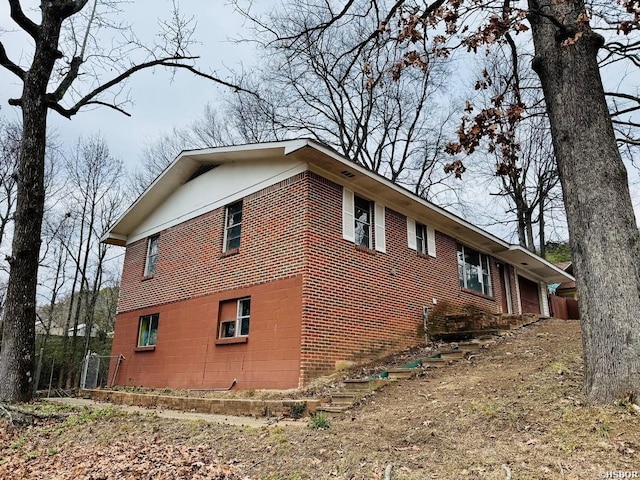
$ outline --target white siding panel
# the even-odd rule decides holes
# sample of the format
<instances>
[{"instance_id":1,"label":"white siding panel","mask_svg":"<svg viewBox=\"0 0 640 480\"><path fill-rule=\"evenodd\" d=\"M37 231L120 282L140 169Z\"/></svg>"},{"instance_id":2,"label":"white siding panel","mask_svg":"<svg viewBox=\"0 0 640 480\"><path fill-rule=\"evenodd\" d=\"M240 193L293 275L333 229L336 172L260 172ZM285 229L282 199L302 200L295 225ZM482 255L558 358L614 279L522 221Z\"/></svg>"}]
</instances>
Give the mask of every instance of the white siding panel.
<instances>
[{"instance_id":1,"label":"white siding panel","mask_svg":"<svg viewBox=\"0 0 640 480\"><path fill-rule=\"evenodd\" d=\"M307 164L289 159L268 161L246 161L225 163L180 186L134 230L128 239L127 243L131 243L159 232L165 229L219 208L307 170Z\"/></svg>"}]
</instances>

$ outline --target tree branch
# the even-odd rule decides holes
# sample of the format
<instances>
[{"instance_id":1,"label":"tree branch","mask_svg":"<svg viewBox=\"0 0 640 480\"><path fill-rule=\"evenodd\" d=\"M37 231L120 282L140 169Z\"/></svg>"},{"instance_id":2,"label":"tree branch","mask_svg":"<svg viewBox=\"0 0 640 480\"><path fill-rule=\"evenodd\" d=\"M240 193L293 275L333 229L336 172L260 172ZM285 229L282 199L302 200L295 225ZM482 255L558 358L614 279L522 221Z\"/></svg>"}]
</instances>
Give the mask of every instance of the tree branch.
<instances>
[{"instance_id":1,"label":"tree branch","mask_svg":"<svg viewBox=\"0 0 640 480\"><path fill-rule=\"evenodd\" d=\"M81 106L98 105L107 107L117 111L129 117L133 116L129 112L118 106L110 103L97 100L90 100L86 102ZM77 113L80 107L70 109L66 109L58 103L49 104L49 108L50 108L66 118L70 118Z\"/></svg>"},{"instance_id":2,"label":"tree branch","mask_svg":"<svg viewBox=\"0 0 640 480\"><path fill-rule=\"evenodd\" d=\"M19 0L9 0L10 12L11 17L15 22L16 24L31 36L34 40L38 39L40 31L40 27L34 22L27 17L22 10Z\"/></svg>"},{"instance_id":3,"label":"tree branch","mask_svg":"<svg viewBox=\"0 0 640 480\"><path fill-rule=\"evenodd\" d=\"M4 67L8 70L16 75L23 81L25 76L26 72L16 64L9 59L7 55L3 44L0 41L0 65Z\"/></svg>"},{"instance_id":4,"label":"tree branch","mask_svg":"<svg viewBox=\"0 0 640 480\"><path fill-rule=\"evenodd\" d=\"M58 87L53 93L49 94L49 98L55 102L59 102L64 96L78 75L79 69L83 62L82 56L76 56L72 58L69 66L69 70L61 82Z\"/></svg>"},{"instance_id":5,"label":"tree branch","mask_svg":"<svg viewBox=\"0 0 640 480\"><path fill-rule=\"evenodd\" d=\"M62 99L57 97L61 90L62 85L54 92L47 95L47 100L48 106L66 118L70 118L78 112L82 107L92 104L107 106L127 115L130 115L122 109L115 105L100 101L94 99L99 95L114 86L141 70L161 66L178 69L184 69L189 71L196 75L215 82L221 85L232 88L237 92L244 92L257 96L257 94L239 86L220 79L214 76L200 71L191 65L179 62L194 60L200 57L195 56L183 57L176 57L162 58L142 63L131 67L117 76L93 90L78 101L75 105L68 109L64 108L58 102ZM73 79L71 77L69 84Z\"/></svg>"},{"instance_id":6,"label":"tree branch","mask_svg":"<svg viewBox=\"0 0 640 480\"><path fill-rule=\"evenodd\" d=\"M85 6L88 2L88 0L68 0L58 7L57 13L61 18L65 19L70 17L81 11Z\"/></svg>"}]
</instances>

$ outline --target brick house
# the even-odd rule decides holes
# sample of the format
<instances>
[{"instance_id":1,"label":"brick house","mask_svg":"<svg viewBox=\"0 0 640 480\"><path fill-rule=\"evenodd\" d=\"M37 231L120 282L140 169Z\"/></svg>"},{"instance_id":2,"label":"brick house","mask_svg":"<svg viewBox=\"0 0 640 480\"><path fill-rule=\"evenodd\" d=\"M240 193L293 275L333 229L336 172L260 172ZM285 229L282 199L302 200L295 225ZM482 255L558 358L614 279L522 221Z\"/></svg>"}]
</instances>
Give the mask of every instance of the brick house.
<instances>
[{"instance_id":1,"label":"brick house","mask_svg":"<svg viewBox=\"0 0 640 480\"><path fill-rule=\"evenodd\" d=\"M237 388L294 389L342 365L369 360L419 343L422 339L423 311L445 302L453 308L471 305L492 313L548 312L546 283L572 280L565 272L520 247L511 245L343 158L330 149L309 139L182 152L105 235L102 241L126 247L112 355L126 358L109 376L115 384L181 388L220 388L237 379Z\"/></svg>"}]
</instances>

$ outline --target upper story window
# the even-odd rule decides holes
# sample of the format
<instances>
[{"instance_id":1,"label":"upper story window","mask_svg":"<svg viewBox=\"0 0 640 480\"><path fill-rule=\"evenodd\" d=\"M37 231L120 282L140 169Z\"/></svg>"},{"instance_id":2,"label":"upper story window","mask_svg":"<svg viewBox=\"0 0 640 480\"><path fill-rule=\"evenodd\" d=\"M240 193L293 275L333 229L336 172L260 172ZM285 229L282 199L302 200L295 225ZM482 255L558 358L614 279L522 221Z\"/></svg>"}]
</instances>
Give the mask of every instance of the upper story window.
<instances>
[{"instance_id":1,"label":"upper story window","mask_svg":"<svg viewBox=\"0 0 640 480\"><path fill-rule=\"evenodd\" d=\"M421 254L427 254L426 242L427 234L426 226L422 224L416 222L415 226L416 228L416 251Z\"/></svg>"},{"instance_id":2,"label":"upper story window","mask_svg":"<svg viewBox=\"0 0 640 480\"><path fill-rule=\"evenodd\" d=\"M356 195L350 190L344 187L343 192L342 219L343 237L344 239L366 248L375 248L377 251L385 253L386 249L385 217L386 213L384 205L366 199Z\"/></svg>"},{"instance_id":3,"label":"upper story window","mask_svg":"<svg viewBox=\"0 0 640 480\"><path fill-rule=\"evenodd\" d=\"M238 249L240 244L242 217L242 201L240 201L227 206L225 210L224 251L228 251Z\"/></svg>"},{"instance_id":4,"label":"upper story window","mask_svg":"<svg viewBox=\"0 0 640 480\"><path fill-rule=\"evenodd\" d=\"M149 276L154 275L156 271L158 252L158 246L159 236L157 235L151 237L148 239L146 259L145 264L144 275Z\"/></svg>"},{"instance_id":5,"label":"upper story window","mask_svg":"<svg viewBox=\"0 0 640 480\"><path fill-rule=\"evenodd\" d=\"M223 302L220 309L221 313L220 329L219 338L245 337L249 335L250 312L250 298L245 298L241 299Z\"/></svg>"},{"instance_id":6,"label":"upper story window","mask_svg":"<svg viewBox=\"0 0 640 480\"><path fill-rule=\"evenodd\" d=\"M459 244L457 249L458 267L460 287L476 291L489 296L493 296L489 261L489 257L472 249Z\"/></svg>"},{"instance_id":7,"label":"upper story window","mask_svg":"<svg viewBox=\"0 0 640 480\"><path fill-rule=\"evenodd\" d=\"M407 235L408 247L413 250L422 255L428 255L432 257L436 257L436 243L435 230L431 227L424 224L420 223L409 217L407 217Z\"/></svg>"},{"instance_id":8,"label":"upper story window","mask_svg":"<svg viewBox=\"0 0 640 480\"><path fill-rule=\"evenodd\" d=\"M354 200L354 222L355 243L365 247L370 248L371 244L371 202L355 195Z\"/></svg>"}]
</instances>

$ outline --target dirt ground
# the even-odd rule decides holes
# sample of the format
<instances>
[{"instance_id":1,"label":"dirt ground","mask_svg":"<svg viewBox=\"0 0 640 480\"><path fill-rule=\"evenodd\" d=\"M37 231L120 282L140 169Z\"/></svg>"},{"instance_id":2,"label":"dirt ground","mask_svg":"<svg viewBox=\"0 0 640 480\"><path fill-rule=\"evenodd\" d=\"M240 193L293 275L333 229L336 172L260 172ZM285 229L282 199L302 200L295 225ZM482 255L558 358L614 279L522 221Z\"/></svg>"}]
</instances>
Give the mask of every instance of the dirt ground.
<instances>
[{"instance_id":1,"label":"dirt ground","mask_svg":"<svg viewBox=\"0 0 640 480\"><path fill-rule=\"evenodd\" d=\"M580 332L577 321L546 320L525 328L499 341L480 355L444 368L424 370L419 377L391 384L339 418L332 419L327 429L312 428L310 418L293 424L256 427L224 425L209 422L161 418L153 413L127 413L115 408L85 409L36 403L37 411L57 413L65 418L36 419L32 425L11 426L0 409L0 479L260 479L267 480L338 479L384 479L386 470L389 479L603 479L608 472L623 472L623 476L605 478L633 478L633 471L640 478L640 416L632 405L622 404L601 407L589 406L581 392L582 372Z\"/></svg>"}]
</instances>

